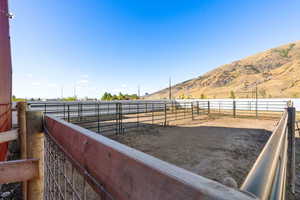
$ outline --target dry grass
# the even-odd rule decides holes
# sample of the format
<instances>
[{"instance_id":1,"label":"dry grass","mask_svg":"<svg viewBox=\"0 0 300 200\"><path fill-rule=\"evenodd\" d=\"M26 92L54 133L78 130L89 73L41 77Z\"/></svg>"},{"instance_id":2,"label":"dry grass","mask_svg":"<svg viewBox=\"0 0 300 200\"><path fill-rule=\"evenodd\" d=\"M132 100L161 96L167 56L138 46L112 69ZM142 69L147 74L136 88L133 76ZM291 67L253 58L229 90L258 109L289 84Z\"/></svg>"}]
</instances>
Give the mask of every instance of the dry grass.
<instances>
[{"instance_id":1,"label":"dry grass","mask_svg":"<svg viewBox=\"0 0 300 200\"><path fill-rule=\"evenodd\" d=\"M179 98L182 95L200 99L202 93L209 98L230 98L230 91L234 91L236 96L240 98L245 98L248 94L239 94L239 92L246 91L253 91L255 87L255 82L258 82L259 94L262 97L300 97L300 41L296 41L291 49L285 57L279 52L290 48L290 44L285 45L259 53L249 57L221 66L210 72L202 76L176 85L172 88L173 97ZM164 89L149 96L148 99L155 99L168 98L168 89ZM250 92L247 97L251 97ZM264 89L265 94L262 93Z\"/></svg>"}]
</instances>

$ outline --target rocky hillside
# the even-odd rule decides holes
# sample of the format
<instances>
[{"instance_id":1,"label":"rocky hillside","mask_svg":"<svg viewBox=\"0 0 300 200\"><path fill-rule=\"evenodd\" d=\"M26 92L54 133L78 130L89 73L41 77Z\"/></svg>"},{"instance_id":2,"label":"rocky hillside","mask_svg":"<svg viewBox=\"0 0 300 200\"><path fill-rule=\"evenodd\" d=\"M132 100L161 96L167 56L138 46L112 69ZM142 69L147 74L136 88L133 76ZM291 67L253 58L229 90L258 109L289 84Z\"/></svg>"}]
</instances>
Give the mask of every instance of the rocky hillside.
<instances>
[{"instance_id":1,"label":"rocky hillside","mask_svg":"<svg viewBox=\"0 0 300 200\"><path fill-rule=\"evenodd\" d=\"M259 97L300 97L300 41L295 42L265 51L228 64L223 65L199 77L180 83L172 87L172 98L228 98L234 96L237 98L250 98L255 94L256 84ZM145 97L147 99L159 99L168 98L169 94L168 88L162 90Z\"/></svg>"}]
</instances>

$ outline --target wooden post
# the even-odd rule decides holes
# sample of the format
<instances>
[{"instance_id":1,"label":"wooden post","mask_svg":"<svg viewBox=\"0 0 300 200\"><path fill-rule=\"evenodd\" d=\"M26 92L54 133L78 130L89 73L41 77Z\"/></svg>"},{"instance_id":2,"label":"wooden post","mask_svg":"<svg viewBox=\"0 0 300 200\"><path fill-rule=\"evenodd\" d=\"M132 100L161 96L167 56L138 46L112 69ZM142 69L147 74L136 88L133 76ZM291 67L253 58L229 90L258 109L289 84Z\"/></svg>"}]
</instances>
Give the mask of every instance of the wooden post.
<instances>
[{"instance_id":1,"label":"wooden post","mask_svg":"<svg viewBox=\"0 0 300 200\"><path fill-rule=\"evenodd\" d=\"M197 115L199 115L199 101L197 101Z\"/></svg>"},{"instance_id":2,"label":"wooden post","mask_svg":"<svg viewBox=\"0 0 300 200\"><path fill-rule=\"evenodd\" d=\"M43 199L43 193L44 183L43 179L44 173L44 146L43 121L43 113L40 111L27 111L26 114L26 132L27 136L26 140L27 150L27 156L28 158L32 158L39 159L39 174L38 178L33 179L29 181L28 180L27 188L28 186L27 195L27 199Z\"/></svg>"},{"instance_id":3,"label":"wooden post","mask_svg":"<svg viewBox=\"0 0 300 200\"><path fill-rule=\"evenodd\" d=\"M28 106L26 102L19 102L17 105L19 131L20 150L21 152L21 159L26 159L28 158L27 153L27 137L26 130L27 132L26 123L26 114L27 108ZM23 200L27 200L27 181L23 181L22 184L22 194Z\"/></svg>"},{"instance_id":4,"label":"wooden post","mask_svg":"<svg viewBox=\"0 0 300 200\"><path fill-rule=\"evenodd\" d=\"M294 107L289 107L287 108L288 114L288 129L290 148L289 152L290 154L290 183L291 191L294 195L295 191L295 119L296 111Z\"/></svg>"}]
</instances>

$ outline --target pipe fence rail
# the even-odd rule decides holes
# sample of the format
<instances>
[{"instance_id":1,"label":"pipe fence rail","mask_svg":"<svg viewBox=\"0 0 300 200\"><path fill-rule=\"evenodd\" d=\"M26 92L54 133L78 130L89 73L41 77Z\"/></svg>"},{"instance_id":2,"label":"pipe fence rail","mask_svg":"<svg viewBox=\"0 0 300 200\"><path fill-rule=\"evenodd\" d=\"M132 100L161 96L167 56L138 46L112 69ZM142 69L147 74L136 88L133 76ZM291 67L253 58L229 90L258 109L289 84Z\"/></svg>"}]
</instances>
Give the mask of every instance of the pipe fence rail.
<instances>
[{"instance_id":1,"label":"pipe fence rail","mask_svg":"<svg viewBox=\"0 0 300 200\"><path fill-rule=\"evenodd\" d=\"M294 165L295 153L293 143L295 130L291 124L295 123L295 108L289 107L283 113L279 122L246 178L239 191L227 187L181 169L126 146L118 143L107 138L59 118L46 114L45 119L45 180L46 190L44 194L46 199L168 199L193 199L200 194L207 199L267 199L274 200L285 199L287 190L293 191L295 171ZM166 107L156 106L157 113ZM193 109L194 103L185 105L192 105L188 109ZM127 107L127 113L132 114L131 110ZM146 106L138 108L145 111ZM138 104L134 104L135 112ZM163 187L162 183L169 183ZM154 195L155 191L161 195ZM193 192L187 195L186 191Z\"/></svg>"},{"instance_id":2,"label":"pipe fence rail","mask_svg":"<svg viewBox=\"0 0 300 200\"><path fill-rule=\"evenodd\" d=\"M263 199L281 200L286 198L287 188L294 194L295 180L295 126L294 128L295 120L295 110L292 106L286 109L268 141L260 154L241 187L242 190L247 191L256 195L260 199L265 200Z\"/></svg>"},{"instance_id":3,"label":"pipe fence rail","mask_svg":"<svg viewBox=\"0 0 300 200\"><path fill-rule=\"evenodd\" d=\"M227 115L235 117L275 117L279 118L281 114L287 106L287 101L265 101L261 102L251 101L212 101L177 100L175 101L128 101L106 102L29 102L28 104L31 110L38 110L42 111L46 114L50 114L98 133L106 135L118 134L122 134L138 128L153 126L165 126L174 121L188 119L194 119L202 115Z\"/></svg>"},{"instance_id":4,"label":"pipe fence rail","mask_svg":"<svg viewBox=\"0 0 300 200\"><path fill-rule=\"evenodd\" d=\"M18 180L22 181L23 198L39 196L39 199L94 199L151 200L214 199L232 200L239 199L251 200L255 199L270 200L285 199L287 194L294 193L295 187L295 108L290 105L280 102L259 107L257 102L254 112L249 107L249 103L231 101L223 102L223 108L211 101L193 101L127 102L107 102L33 103L19 102L18 107L19 131L22 156L23 160L11 163L5 163L1 166L8 169L9 165L17 165L16 172L10 174L7 180ZM184 119L194 119L202 115L214 115L214 112L220 112L215 106L219 106L222 115L228 115L232 117L241 117L240 110L249 112L253 115L263 117L267 109L272 109L272 113L277 117L281 115L279 122L240 188L231 188L183 169L170 164L110 139L105 134L120 134L138 127L149 126L165 126L173 120ZM27 171L27 175L19 175L16 179L14 174ZM5 172L0 171L3 177Z\"/></svg>"},{"instance_id":5,"label":"pipe fence rail","mask_svg":"<svg viewBox=\"0 0 300 200\"><path fill-rule=\"evenodd\" d=\"M44 199L111 199L134 200L189 200L196 199L251 200L258 199L251 195L234 188L230 188L214 181L205 178L136 150L88 130L55 117L46 114L44 118L45 136L45 186Z\"/></svg>"},{"instance_id":6,"label":"pipe fence rail","mask_svg":"<svg viewBox=\"0 0 300 200\"><path fill-rule=\"evenodd\" d=\"M116 102L109 102L87 103L83 102L77 103L30 103L29 105L31 110L40 110L47 114L50 114L98 133L109 135L110 134L119 134L127 132L133 129L150 126L165 126L174 121L194 118L200 115L208 113L208 102L183 102L179 103L171 101L173 102Z\"/></svg>"}]
</instances>

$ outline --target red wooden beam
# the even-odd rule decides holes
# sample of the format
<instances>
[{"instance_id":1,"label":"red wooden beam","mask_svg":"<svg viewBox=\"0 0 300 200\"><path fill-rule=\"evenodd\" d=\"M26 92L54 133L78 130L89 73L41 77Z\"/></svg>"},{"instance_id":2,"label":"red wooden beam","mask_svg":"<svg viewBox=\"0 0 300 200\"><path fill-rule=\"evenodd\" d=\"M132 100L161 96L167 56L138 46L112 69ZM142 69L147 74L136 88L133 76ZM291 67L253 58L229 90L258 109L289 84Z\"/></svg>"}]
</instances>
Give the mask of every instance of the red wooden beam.
<instances>
[{"instance_id":1,"label":"red wooden beam","mask_svg":"<svg viewBox=\"0 0 300 200\"><path fill-rule=\"evenodd\" d=\"M12 125L11 114L11 107L12 85L12 77L11 54L10 46L9 25L9 19L8 4L7 0L0 0L0 133L6 131L10 130ZM0 144L0 162L6 159L8 142Z\"/></svg>"},{"instance_id":2,"label":"red wooden beam","mask_svg":"<svg viewBox=\"0 0 300 200\"><path fill-rule=\"evenodd\" d=\"M254 198L247 195L235 189L227 187L221 184L197 175L136 150L88 130L53 117L45 116L46 131L63 149L74 160L78 163L111 194L114 199L131 200L184 200L213 199L228 199L232 200L239 199L249 200Z\"/></svg>"}]
</instances>

